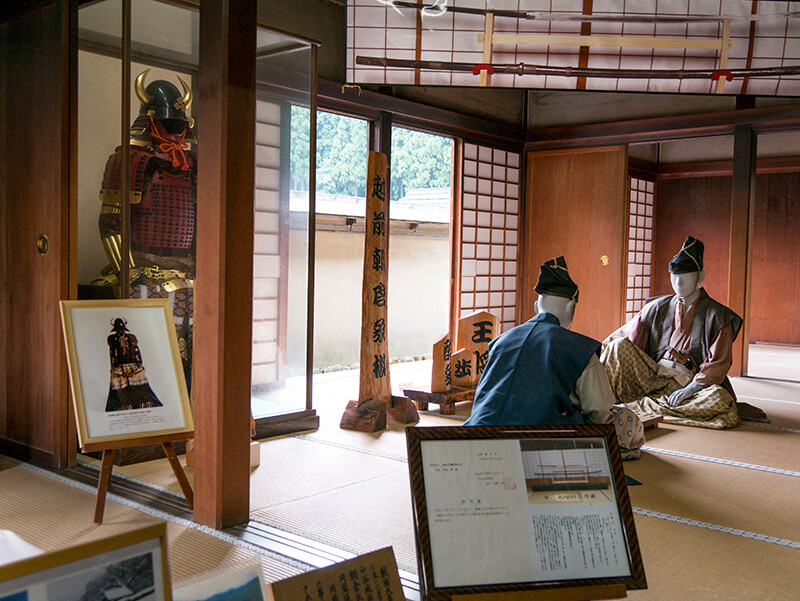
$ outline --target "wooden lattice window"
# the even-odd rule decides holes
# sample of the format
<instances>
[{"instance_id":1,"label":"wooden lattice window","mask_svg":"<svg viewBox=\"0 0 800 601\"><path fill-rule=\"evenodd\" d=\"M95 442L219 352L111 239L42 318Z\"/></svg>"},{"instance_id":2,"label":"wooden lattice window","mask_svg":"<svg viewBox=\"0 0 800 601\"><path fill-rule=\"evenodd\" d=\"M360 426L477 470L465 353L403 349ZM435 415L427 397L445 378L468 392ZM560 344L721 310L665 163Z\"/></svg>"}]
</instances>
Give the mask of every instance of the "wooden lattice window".
<instances>
[{"instance_id":1,"label":"wooden lattice window","mask_svg":"<svg viewBox=\"0 0 800 601\"><path fill-rule=\"evenodd\" d=\"M646 299L652 295L652 279L651 275L653 251L653 229L655 195L654 188L654 182L634 177L630 177L630 190L627 271L626 304L626 320L632 318L642 307Z\"/></svg>"},{"instance_id":2,"label":"wooden lattice window","mask_svg":"<svg viewBox=\"0 0 800 601\"><path fill-rule=\"evenodd\" d=\"M520 154L465 142L463 152L463 193L461 233L460 317L480 309L488 311L499 317L503 332L516 324L518 235L520 171Z\"/></svg>"}]
</instances>

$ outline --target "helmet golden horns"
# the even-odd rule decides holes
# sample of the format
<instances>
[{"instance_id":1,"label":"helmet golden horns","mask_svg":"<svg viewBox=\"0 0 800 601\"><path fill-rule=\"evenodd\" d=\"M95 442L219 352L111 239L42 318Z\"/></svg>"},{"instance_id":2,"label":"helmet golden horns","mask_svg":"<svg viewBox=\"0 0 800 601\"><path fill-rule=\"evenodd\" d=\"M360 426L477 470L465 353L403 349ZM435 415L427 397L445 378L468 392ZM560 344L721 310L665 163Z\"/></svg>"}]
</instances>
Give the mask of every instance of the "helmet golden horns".
<instances>
[{"instance_id":1,"label":"helmet golden horns","mask_svg":"<svg viewBox=\"0 0 800 601\"><path fill-rule=\"evenodd\" d=\"M135 91L136 95L140 101L143 105L147 105L150 103L151 99L146 91L144 83L147 75L151 69L147 69L138 75L135 81Z\"/></svg>"},{"instance_id":2,"label":"helmet golden horns","mask_svg":"<svg viewBox=\"0 0 800 601\"><path fill-rule=\"evenodd\" d=\"M189 108L192 102L192 94L191 89L181 77L177 75L177 77L181 84L184 90L183 101L185 109Z\"/></svg>"}]
</instances>

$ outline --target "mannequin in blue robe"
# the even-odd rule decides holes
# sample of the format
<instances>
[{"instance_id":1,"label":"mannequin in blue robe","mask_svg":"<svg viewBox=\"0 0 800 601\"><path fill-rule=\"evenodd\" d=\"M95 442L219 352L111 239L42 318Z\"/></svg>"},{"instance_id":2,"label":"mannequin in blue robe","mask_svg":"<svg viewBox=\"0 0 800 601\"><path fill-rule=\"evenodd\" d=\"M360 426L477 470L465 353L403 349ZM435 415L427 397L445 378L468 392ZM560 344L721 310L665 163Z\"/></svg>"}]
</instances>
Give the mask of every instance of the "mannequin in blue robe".
<instances>
[{"instance_id":1,"label":"mannequin in blue robe","mask_svg":"<svg viewBox=\"0 0 800 601\"><path fill-rule=\"evenodd\" d=\"M520 425L552 425L614 422L623 454L631 458L638 457L638 449L644 442L643 425L632 411L614 405L615 399L604 368L598 359L601 348L600 342L569 330L578 300L578 287L570 278L563 256L542 264L535 291L540 295L535 304L537 314L532 319L504 333L490 343L487 364L478 385L470 418L464 424L468 426Z\"/></svg>"}]
</instances>

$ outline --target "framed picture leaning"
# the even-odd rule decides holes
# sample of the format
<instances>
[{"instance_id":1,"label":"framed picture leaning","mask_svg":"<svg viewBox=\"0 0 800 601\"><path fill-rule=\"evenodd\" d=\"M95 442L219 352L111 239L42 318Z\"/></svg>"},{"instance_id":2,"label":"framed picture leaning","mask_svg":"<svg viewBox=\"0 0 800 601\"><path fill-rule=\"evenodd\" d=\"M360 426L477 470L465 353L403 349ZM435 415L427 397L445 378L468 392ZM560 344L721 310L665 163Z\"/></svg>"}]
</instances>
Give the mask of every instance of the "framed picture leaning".
<instances>
[{"instance_id":1,"label":"framed picture leaning","mask_svg":"<svg viewBox=\"0 0 800 601\"><path fill-rule=\"evenodd\" d=\"M126 446L128 441L145 438L175 435L174 439L191 438L195 429L170 306L167 299L61 301L62 319L79 443L84 451Z\"/></svg>"}]
</instances>

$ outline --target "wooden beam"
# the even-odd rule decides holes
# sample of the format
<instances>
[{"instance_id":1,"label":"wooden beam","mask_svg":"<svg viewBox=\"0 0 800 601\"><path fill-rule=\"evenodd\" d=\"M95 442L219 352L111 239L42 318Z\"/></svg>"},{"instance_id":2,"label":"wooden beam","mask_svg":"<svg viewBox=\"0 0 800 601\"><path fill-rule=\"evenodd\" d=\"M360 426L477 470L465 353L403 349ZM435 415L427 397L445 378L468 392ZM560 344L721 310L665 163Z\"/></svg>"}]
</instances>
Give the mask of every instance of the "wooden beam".
<instances>
[{"instance_id":1,"label":"wooden beam","mask_svg":"<svg viewBox=\"0 0 800 601\"><path fill-rule=\"evenodd\" d=\"M579 49L578 67L584 69L588 67L589 54L590 50L588 46L581 45ZM591 35L591 22L585 21L581 23L581 36L587 37ZM592 15L593 5L593 0L583 0L583 14L588 15ZM576 89L583 90L586 88L586 77L578 77L576 83Z\"/></svg>"},{"instance_id":2,"label":"wooden beam","mask_svg":"<svg viewBox=\"0 0 800 601\"><path fill-rule=\"evenodd\" d=\"M479 36L479 42L483 42L483 53L482 58L483 64L487 65L491 64L493 56L493 44L495 43L494 22L494 13L488 13L485 17L485 33ZM491 85L491 73L485 69L480 72L479 86L484 87Z\"/></svg>"},{"instance_id":3,"label":"wooden beam","mask_svg":"<svg viewBox=\"0 0 800 601\"><path fill-rule=\"evenodd\" d=\"M255 92L256 0L207 0L200 11L200 34L198 120L204 132L198 150L197 273L195 300L194 378L193 395L196 429L195 482L195 521L216 528L225 528L247 521L249 514L249 461L252 301Z\"/></svg>"},{"instance_id":4,"label":"wooden beam","mask_svg":"<svg viewBox=\"0 0 800 601\"><path fill-rule=\"evenodd\" d=\"M719 71L723 71L727 69L728 58L730 45L729 46L730 39L731 21L727 18L723 23L723 33L719 66ZM727 81L724 76L720 76L717 80L717 83L715 93L720 94L724 92L725 82Z\"/></svg>"},{"instance_id":5,"label":"wooden beam","mask_svg":"<svg viewBox=\"0 0 800 601\"><path fill-rule=\"evenodd\" d=\"M727 305L744 319L744 323L733 348L733 363L729 373L732 377L746 375L748 356L746 350L749 343L750 318L749 313L752 254L755 210L756 136L752 127L744 125L737 127L734 136L734 154L730 227L729 273Z\"/></svg>"},{"instance_id":6,"label":"wooden beam","mask_svg":"<svg viewBox=\"0 0 800 601\"><path fill-rule=\"evenodd\" d=\"M653 142L694 137L728 135L733 134L736 127L742 125L752 125L757 133L800 130L800 105L783 105L748 109L630 120L607 123L555 127L528 131L526 149L530 151L578 148L640 142Z\"/></svg>"},{"instance_id":7,"label":"wooden beam","mask_svg":"<svg viewBox=\"0 0 800 601\"><path fill-rule=\"evenodd\" d=\"M681 179L689 177L712 177L729 176L733 174L734 164L733 160L720 160L716 161L701 161L665 164L658 165L657 172L659 180L676 179ZM759 158L756 163L756 173L760 175L771 173L789 173L800 172L800 156L790 156L786 157L771 157Z\"/></svg>"},{"instance_id":8,"label":"wooden beam","mask_svg":"<svg viewBox=\"0 0 800 601\"><path fill-rule=\"evenodd\" d=\"M593 35L587 36L572 34L546 34L524 33L519 34L494 32L492 38L492 44L570 46L579 47L583 46L596 47L624 47L684 49L708 49L719 50L723 49L724 40L717 39L684 38L637 36L611 36ZM737 46L737 39L729 40L728 48L734 50ZM484 43L487 34L477 34L477 43Z\"/></svg>"}]
</instances>

